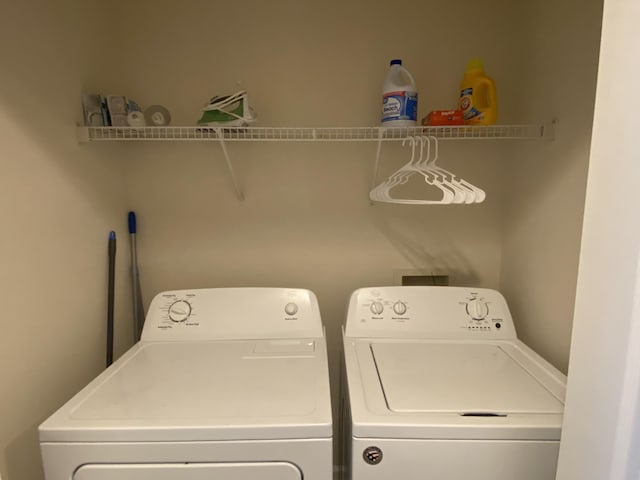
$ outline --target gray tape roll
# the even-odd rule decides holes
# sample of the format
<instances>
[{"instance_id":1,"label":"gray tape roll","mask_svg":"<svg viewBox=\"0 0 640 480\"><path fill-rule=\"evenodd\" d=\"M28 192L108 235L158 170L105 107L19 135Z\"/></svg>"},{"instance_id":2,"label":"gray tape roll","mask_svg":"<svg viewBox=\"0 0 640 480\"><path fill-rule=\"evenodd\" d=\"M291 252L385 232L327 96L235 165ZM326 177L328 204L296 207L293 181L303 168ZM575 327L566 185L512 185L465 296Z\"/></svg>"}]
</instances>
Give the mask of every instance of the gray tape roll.
<instances>
[{"instance_id":1,"label":"gray tape roll","mask_svg":"<svg viewBox=\"0 0 640 480\"><path fill-rule=\"evenodd\" d=\"M132 111L128 113L127 117L127 121L129 125L129 126L142 127L146 125L146 123L145 118L143 113L139 111Z\"/></svg>"},{"instance_id":2,"label":"gray tape roll","mask_svg":"<svg viewBox=\"0 0 640 480\"><path fill-rule=\"evenodd\" d=\"M144 118L147 125L152 126L165 126L170 124L171 118L170 112L164 107L160 105L153 105L144 110Z\"/></svg>"}]
</instances>

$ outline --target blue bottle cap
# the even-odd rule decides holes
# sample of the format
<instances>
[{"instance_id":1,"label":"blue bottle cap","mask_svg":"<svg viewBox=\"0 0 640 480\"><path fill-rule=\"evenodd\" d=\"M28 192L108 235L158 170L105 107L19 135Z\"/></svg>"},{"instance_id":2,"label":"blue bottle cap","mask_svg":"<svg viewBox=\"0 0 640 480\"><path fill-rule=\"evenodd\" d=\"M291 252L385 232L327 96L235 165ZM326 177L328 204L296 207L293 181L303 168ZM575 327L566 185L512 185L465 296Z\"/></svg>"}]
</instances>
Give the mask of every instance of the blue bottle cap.
<instances>
[{"instance_id":1,"label":"blue bottle cap","mask_svg":"<svg viewBox=\"0 0 640 480\"><path fill-rule=\"evenodd\" d=\"M390 61L390 65L402 65L402 60L400 59L394 59Z\"/></svg>"}]
</instances>

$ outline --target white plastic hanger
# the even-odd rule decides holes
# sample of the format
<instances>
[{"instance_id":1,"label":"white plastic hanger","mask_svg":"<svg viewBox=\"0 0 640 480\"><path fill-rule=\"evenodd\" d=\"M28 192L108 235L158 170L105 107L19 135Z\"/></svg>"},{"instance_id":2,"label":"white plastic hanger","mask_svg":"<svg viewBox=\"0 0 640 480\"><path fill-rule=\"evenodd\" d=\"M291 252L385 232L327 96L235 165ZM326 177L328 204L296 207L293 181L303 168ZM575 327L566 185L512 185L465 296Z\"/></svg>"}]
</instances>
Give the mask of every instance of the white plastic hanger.
<instances>
[{"instance_id":1,"label":"white plastic hanger","mask_svg":"<svg viewBox=\"0 0 640 480\"><path fill-rule=\"evenodd\" d=\"M438 155L438 139L433 136L406 137L402 143L404 147L408 142L411 146L411 157L409 161L387 179L372 189L370 193L370 200L387 203L426 205L457 203L462 204L479 203L485 200L486 196L485 191L437 165ZM423 176L426 184L439 189L442 193L442 198L438 200L427 200L394 198L391 194L391 190L398 185L406 184L411 176L417 173ZM419 156L416 160L416 148L419 142L420 150ZM433 145L434 155L431 155Z\"/></svg>"},{"instance_id":2,"label":"white plastic hanger","mask_svg":"<svg viewBox=\"0 0 640 480\"><path fill-rule=\"evenodd\" d=\"M406 182L411 171L408 167L409 164L413 163L415 156L415 138L405 138L402 143L402 146L409 142L412 148L411 157L410 161L393 174L386 180L371 190L369 199L382 202L391 202L392 200L389 194L389 190L395 186Z\"/></svg>"},{"instance_id":3,"label":"white plastic hanger","mask_svg":"<svg viewBox=\"0 0 640 480\"><path fill-rule=\"evenodd\" d=\"M431 161L429 165L432 168L443 173L444 174L449 176L449 181L462 189L465 194L466 198L464 203L480 203L484 201L486 197L486 193L480 188L461 178L457 178L454 174L436 165L436 162L438 158L438 142L436 137L431 136L430 138L435 142L435 150L436 152L434 157Z\"/></svg>"},{"instance_id":4,"label":"white plastic hanger","mask_svg":"<svg viewBox=\"0 0 640 480\"><path fill-rule=\"evenodd\" d=\"M439 147L438 141L436 137L431 136L429 137L422 137L423 140L434 144L434 155L425 162L425 168L429 169L433 172L439 175L440 181L455 191L456 195L453 202L459 204L464 203L468 204L474 202L475 198L474 191L464 186L456 179L455 175L443 168L436 165L438 157Z\"/></svg>"},{"instance_id":5,"label":"white plastic hanger","mask_svg":"<svg viewBox=\"0 0 640 480\"><path fill-rule=\"evenodd\" d=\"M435 137L420 136L419 138L422 144L426 143L428 147L428 151L427 155L420 163L420 168L431 175L432 180L425 176L426 183L433 185L437 183L451 191L454 195L450 203L471 203L466 201L467 197L467 191L456 183L451 181L447 176L454 176L449 172L434 165L438 156L438 143ZM434 146L434 157L430 156L432 139Z\"/></svg>"},{"instance_id":6,"label":"white plastic hanger","mask_svg":"<svg viewBox=\"0 0 640 480\"><path fill-rule=\"evenodd\" d=\"M408 137L403 140L403 147L408 140L412 148L411 158L408 163L404 165L386 180L374 188L370 193L370 199L376 201L389 203L406 204L447 204L452 202L455 196L454 192L437 181L433 173L420 167L423 162L422 158L424 151L424 143L417 137ZM443 197L439 200L400 199L392 197L390 192L392 188L406 183L412 175L418 173L423 175L427 183L436 187L442 191ZM420 158L416 161L416 146L419 141L421 145L421 151Z\"/></svg>"}]
</instances>

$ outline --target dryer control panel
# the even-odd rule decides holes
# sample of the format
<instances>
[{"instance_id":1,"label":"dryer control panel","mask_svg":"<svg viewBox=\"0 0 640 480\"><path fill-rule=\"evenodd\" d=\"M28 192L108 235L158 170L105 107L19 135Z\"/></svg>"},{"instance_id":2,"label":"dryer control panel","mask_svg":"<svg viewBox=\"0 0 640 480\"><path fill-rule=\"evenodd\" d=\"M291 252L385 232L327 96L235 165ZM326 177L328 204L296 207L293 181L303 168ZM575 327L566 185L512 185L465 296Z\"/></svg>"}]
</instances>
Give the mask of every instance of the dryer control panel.
<instances>
[{"instance_id":1,"label":"dryer control panel","mask_svg":"<svg viewBox=\"0 0 640 480\"><path fill-rule=\"evenodd\" d=\"M178 290L159 293L152 301L145 321L141 339L149 341L166 340L198 340L274 338L316 338L324 336L317 300L311 291L303 289L273 288L214 288L210 289Z\"/></svg>"},{"instance_id":2,"label":"dryer control panel","mask_svg":"<svg viewBox=\"0 0 640 480\"><path fill-rule=\"evenodd\" d=\"M351 295L344 334L348 337L362 337L452 339L515 339L516 334L512 319L504 297L498 291L487 289L474 289L461 287L399 286L365 288L357 290Z\"/></svg>"}]
</instances>

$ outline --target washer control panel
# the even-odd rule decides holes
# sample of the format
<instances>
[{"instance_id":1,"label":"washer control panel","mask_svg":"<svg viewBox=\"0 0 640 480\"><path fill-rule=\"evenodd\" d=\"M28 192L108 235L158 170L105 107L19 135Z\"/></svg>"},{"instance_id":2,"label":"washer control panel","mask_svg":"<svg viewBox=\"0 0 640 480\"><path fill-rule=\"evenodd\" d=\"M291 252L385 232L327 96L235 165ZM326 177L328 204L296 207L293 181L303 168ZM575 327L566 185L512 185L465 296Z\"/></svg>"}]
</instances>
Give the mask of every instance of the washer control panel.
<instances>
[{"instance_id":1,"label":"washer control panel","mask_svg":"<svg viewBox=\"0 0 640 480\"><path fill-rule=\"evenodd\" d=\"M142 340L190 340L273 338L306 338L322 337L323 332L317 300L314 294L308 290L300 289L270 288L215 288L211 289L177 290L159 293L153 300L149 308L142 334Z\"/></svg>"},{"instance_id":2,"label":"washer control panel","mask_svg":"<svg viewBox=\"0 0 640 480\"><path fill-rule=\"evenodd\" d=\"M511 339L516 337L514 325L504 297L498 291L487 289L473 289L461 287L397 286L364 288L357 290L351 296L344 335L356 337L479 338Z\"/></svg>"}]
</instances>

